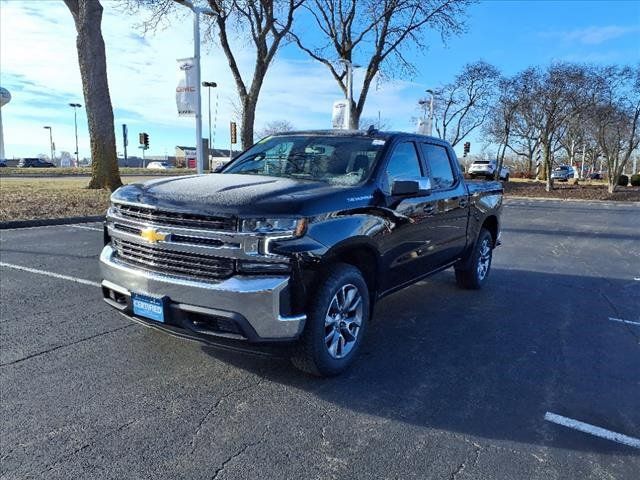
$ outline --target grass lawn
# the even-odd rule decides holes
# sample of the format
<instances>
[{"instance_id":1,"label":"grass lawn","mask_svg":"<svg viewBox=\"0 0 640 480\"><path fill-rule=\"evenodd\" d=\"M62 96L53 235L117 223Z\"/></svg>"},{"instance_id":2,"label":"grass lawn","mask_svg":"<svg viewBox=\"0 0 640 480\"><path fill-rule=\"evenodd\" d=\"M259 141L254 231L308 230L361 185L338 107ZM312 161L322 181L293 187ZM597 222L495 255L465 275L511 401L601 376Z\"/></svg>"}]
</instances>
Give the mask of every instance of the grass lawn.
<instances>
[{"instance_id":1,"label":"grass lawn","mask_svg":"<svg viewBox=\"0 0 640 480\"><path fill-rule=\"evenodd\" d=\"M0 221L55 218L104 214L107 208L110 194L107 190L90 190L85 188L89 181L88 177L80 178L67 177L63 178L0 178ZM131 183L141 181L151 177L130 177L122 176L123 183Z\"/></svg>"},{"instance_id":2,"label":"grass lawn","mask_svg":"<svg viewBox=\"0 0 640 480\"><path fill-rule=\"evenodd\" d=\"M90 190L85 188L89 181L87 177L75 178L71 176L48 178L21 178L0 176L0 221L57 218L104 214L108 206L110 192L103 190ZM594 184L573 186L556 182L554 192L545 192L544 182L526 181L511 181L505 184L505 196L543 197L567 199L612 200L640 201L640 187L620 187L619 192L609 195L604 184ZM122 176L123 183L140 182L153 177L136 176L132 177Z\"/></svg>"},{"instance_id":3,"label":"grass lawn","mask_svg":"<svg viewBox=\"0 0 640 480\"><path fill-rule=\"evenodd\" d=\"M35 176L65 176L91 175L92 172L90 167L70 168L26 168L8 167L6 168L0 168L0 177L7 176L16 176L20 175ZM152 175L166 175L173 176L191 174L195 174L195 169L186 169L186 168L162 170L163 169L151 169L126 167L119 168L120 174L124 176L133 174Z\"/></svg>"}]
</instances>

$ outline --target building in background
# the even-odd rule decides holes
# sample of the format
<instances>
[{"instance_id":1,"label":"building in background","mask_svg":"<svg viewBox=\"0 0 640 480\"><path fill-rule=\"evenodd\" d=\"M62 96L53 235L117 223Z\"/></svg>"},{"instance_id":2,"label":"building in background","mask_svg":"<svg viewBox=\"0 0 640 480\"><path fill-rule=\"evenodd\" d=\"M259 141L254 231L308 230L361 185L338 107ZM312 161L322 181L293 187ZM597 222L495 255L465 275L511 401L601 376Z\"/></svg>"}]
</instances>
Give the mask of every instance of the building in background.
<instances>
[{"instance_id":1,"label":"building in background","mask_svg":"<svg viewBox=\"0 0 640 480\"><path fill-rule=\"evenodd\" d=\"M195 147L185 146L176 146L175 153L175 165L179 168L183 167L196 168L196 151ZM205 170L209 169L214 170L220 166L225 164L229 161L230 155L229 150L221 149L209 149L209 154L208 156L210 164L205 166ZM234 155L240 152L233 151Z\"/></svg>"}]
</instances>

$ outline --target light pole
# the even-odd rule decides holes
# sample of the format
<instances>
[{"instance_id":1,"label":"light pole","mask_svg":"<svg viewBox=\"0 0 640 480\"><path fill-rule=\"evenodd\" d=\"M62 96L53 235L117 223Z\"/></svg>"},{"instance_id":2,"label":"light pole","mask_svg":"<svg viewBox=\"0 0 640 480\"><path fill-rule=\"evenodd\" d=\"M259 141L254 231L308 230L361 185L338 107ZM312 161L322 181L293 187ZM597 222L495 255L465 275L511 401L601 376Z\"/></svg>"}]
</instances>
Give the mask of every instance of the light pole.
<instances>
[{"instance_id":1,"label":"light pole","mask_svg":"<svg viewBox=\"0 0 640 480\"><path fill-rule=\"evenodd\" d=\"M418 103L422 110L422 114L420 120L419 118L417 133L424 135L428 135L429 131L427 125L427 111L429 102L425 99L420 99Z\"/></svg>"},{"instance_id":2,"label":"light pole","mask_svg":"<svg viewBox=\"0 0 640 480\"><path fill-rule=\"evenodd\" d=\"M209 151L207 157L210 163L209 157L211 156L209 154L212 147L212 141L211 118L211 89L217 87L217 82L211 82L203 81L202 86L207 88L208 92L208 116L209 138L208 136L209 141L208 145ZM211 168L211 165L208 166Z\"/></svg>"},{"instance_id":3,"label":"light pole","mask_svg":"<svg viewBox=\"0 0 640 480\"><path fill-rule=\"evenodd\" d=\"M428 132L429 136L433 136L433 120L434 98L434 91L431 89L427 89L426 92L430 94L429 110L428 127Z\"/></svg>"},{"instance_id":4,"label":"light pole","mask_svg":"<svg viewBox=\"0 0 640 480\"><path fill-rule=\"evenodd\" d=\"M45 126L42 128L50 130L49 131L50 141L51 161L52 163L56 163L54 161L55 152L55 148L52 137L52 127L50 126Z\"/></svg>"},{"instance_id":5,"label":"light pole","mask_svg":"<svg viewBox=\"0 0 640 480\"><path fill-rule=\"evenodd\" d=\"M197 173L202 174L204 170L204 158L202 144L202 129L201 106L201 90L200 86L201 82L200 53L200 27L199 25L201 13L211 15L214 13L210 8L203 8L194 6L192 2L188 0L175 0L179 3L191 9L194 14L193 23L194 51L195 77L195 82L197 86L196 91L196 144L197 166Z\"/></svg>"},{"instance_id":6,"label":"light pole","mask_svg":"<svg viewBox=\"0 0 640 480\"><path fill-rule=\"evenodd\" d=\"M76 166L79 167L79 162L78 141L77 116L77 108L81 108L81 104L77 103L69 103L69 106L73 108L74 112L74 116L75 136L75 148L76 162Z\"/></svg>"},{"instance_id":7,"label":"light pole","mask_svg":"<svg viewBox=\"0 0 640 480\"><path fill-rule=\"evenodd\" d=\"M360 67L360 65L355 65L349 60L343 59L338 60L345 65L346 69L347 82L346 89L346 96L348 103L348 107L346 112L347 122L347 129L352 129L351 123L352 121L352 117L353 91L353 70Z\"/></svg>"}]
</instances>

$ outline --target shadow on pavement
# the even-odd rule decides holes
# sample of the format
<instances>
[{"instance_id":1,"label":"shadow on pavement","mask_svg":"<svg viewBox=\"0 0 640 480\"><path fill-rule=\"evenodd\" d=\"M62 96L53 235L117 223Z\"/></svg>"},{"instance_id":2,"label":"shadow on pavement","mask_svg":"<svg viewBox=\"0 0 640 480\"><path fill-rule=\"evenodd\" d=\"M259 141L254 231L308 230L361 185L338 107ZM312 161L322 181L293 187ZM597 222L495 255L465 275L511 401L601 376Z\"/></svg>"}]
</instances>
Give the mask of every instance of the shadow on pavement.
<instances>
[{"instance_id":1,"label":"shadow on pavement","mask_svg":"<svg viewBox=\"0 0 640 480\"><path fill-rule=\"evenodd\" d=\"M483 291L463 291L455 286L452 272L444 272L384 300L378 305L359 358L352 369L340 377L328 379L312 378L297 371L286 360L245 355L202 347L210 356L271 381L301 390L344 409L426 427L482 437L581 450L637 454L635 450L543 422L545 412L550 411L636 437L640 436L640 333L608 321L608 317L616 314L610 303L629 302L640 304L640 289L628 290L628 281L494 268L489 284Z\"/></svg>"}]
</instances>

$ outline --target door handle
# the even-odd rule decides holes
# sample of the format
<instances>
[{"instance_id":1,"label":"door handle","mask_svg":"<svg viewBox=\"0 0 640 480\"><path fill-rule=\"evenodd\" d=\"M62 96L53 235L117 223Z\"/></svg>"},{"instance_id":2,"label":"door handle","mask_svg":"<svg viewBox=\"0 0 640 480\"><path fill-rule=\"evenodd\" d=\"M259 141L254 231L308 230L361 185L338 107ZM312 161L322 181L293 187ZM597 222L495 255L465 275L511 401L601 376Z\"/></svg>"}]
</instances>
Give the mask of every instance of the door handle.
<instances>
[{"instance_id":1,"label":"door handle","mask_svg":"<svg viewBox=\"0 0 640 480\"><path fill-rule=\"evenodd\" d=\"M429 214L433 213L435 210L435 205L433 204L428 204L423 207L423 212Z\"/></svg>"}]
</instances>

